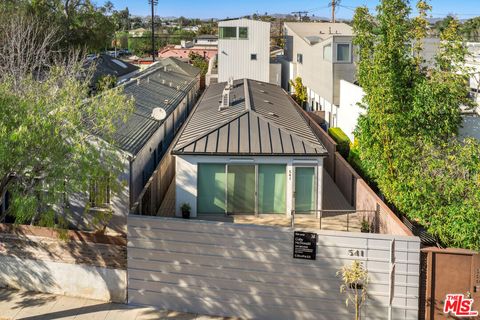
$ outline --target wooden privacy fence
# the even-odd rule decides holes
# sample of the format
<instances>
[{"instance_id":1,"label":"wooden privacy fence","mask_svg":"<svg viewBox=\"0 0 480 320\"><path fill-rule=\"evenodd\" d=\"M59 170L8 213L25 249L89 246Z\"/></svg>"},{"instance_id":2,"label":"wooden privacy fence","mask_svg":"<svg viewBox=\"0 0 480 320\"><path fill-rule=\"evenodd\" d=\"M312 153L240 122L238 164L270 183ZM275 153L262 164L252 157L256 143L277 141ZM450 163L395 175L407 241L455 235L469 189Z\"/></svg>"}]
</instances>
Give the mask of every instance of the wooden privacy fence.
<instances>
[{"instance_id":1,"label":"wooden privacy fence","mask_svg":"<svg viewBox=\"0 0 480 320\"><path fill-rule=\"evenodd\" d=\"M369 297L363 311L362 319L388 319L391 311L391 319L402 320L418 319L418 311L420 240L416 237L325 231L318 231L316 260L293 259L294 229L173 218L138 216L128 216L128 300L130 304L154 306L158 308L222 316L233 316L249 319L299 319L310 320L353 319L353 308L345 307L345 297L339 290L341 279L336 275L339 269L355 260L362 261L369 272Z\"/></svg>"},{"instance_id":2,"label":"wooden privacy fence","mask_svg":"<svg viewBox=\"0 0 480 320\"><path fill-rule=\"evenodd\" d=\"M419 319L427 319L431 320L446 319L453 319L443 312L444 305L447 294L462 294L470 298L474 299L473 310L480 311L480 253L463 249L452 249L454 248L443 249L433 247L422 249L422 264Z\"/></svg>"},{"instance_id":3,"label":"wooden privacy fence","mask_svg":"<svg viewBox=\"0 0 480 320\"><path fill-rule=\"evenodd\" d=\"M328 151L328 157L325 162L324 166L327 172L332 178L345 198L357 211L362 212L361 218L367 220L376 233L413 236L413 234L402 222L397 216L378 196L342 156L336 151L337 147L336 143L318 124L306 111L297 106L298 111L299 111Z\"/></svg>"},{"instance_id":4,"label":"wooden privacy fence","mask_svg":"<svg viewBox=\"0 0 480 320\"><path fill-rule=\"evenodd\" d=\"M173 155L171 155L171 148L174 144L173 142L166 152L156 169L151 176L136 202L134 204L131 210L131 214L144 215L156 215L157 212L169 188L175 177L175 159Z\"/></svg>"}]
</instances>

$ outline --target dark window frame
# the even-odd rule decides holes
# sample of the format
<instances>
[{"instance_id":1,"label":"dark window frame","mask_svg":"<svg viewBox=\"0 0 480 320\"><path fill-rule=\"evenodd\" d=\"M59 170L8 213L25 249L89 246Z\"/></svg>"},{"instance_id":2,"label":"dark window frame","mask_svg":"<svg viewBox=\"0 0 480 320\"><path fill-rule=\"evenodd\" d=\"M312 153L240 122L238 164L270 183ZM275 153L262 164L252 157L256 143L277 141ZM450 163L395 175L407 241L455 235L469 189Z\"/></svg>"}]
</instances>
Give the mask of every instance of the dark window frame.
<instances>
[{"instance_id":1,"label":"dark window frame","mask_svg":"<svg viewBox=\"0 0 480 320\"><path fill-rule=\"evenodd\" d=\"M237 39L238 37L238 29L237 27L227 26L222 26L224 27L219 27L219 39ZM234 37L231 33L228 37L226 34L227 29L231 31L230 32L234 30L235 34Z\"/></svg>"},{"instance_id":2,"label":"dark window frame","mask_svg":"<svg viewBox=\"0 0 480 320\"><path fill-rule=\"evenodd\" d=\"M299 53L297 53L297 63L303 64L303 54Z\"/></svg>"}]
</instances>

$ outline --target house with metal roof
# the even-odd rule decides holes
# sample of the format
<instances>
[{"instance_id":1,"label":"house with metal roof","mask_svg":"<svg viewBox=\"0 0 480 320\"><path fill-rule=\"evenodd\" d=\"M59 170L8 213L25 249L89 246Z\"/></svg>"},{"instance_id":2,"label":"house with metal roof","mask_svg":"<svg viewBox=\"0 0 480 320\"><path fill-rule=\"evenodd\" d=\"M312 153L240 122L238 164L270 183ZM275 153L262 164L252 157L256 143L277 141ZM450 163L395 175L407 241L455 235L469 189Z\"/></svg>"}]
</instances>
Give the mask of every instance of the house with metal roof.
<instances>
[{"instance_id":1,"label":"house with metal roof","mask_svg":"<svg viewBox=\"0 0 480 320\"><path fill-rule=\"evenodd\" d=\"M289 215L292 209L298 212L309 212L322 209L322 187L323 161L327 151L304 119L295 103L284 90L275 85L254 80L244 79L211 85L202 96L176 139L172 152L176 159L176 187L175 191L176 214L180 216L180 207L187 202L191 207L191 213L193 217L205 214L270 214Z\"/></svg>"},{"instance_id":2,"label":"house with metal roof","mask_svg":"<svg viewBox=\"0 0 480 320\"><path fill-rule=\"evenodd\" d=\"M92 58L87 59L83 67L87 69L93 66L93 72L91 80L91 86L96 87L99 81L104 77L109 76L114 77L117 83L119 83L128 80L136 75L139 71L139 67L127 62L110 56L106 54L100 54Z\"/></svg>"},{"instance_id":3,"label":"house with metal roof","mask_svg":"<svg viewBox=\"0 0 480 320\"><path fill-rule=\"evenodd\" d=\"M119 178L124 181L124 187L119 197L110 198L110 190L100 190L100 192L109 193L102 197L108 203L94 203L87 199L76 201L72 206L74 212L82 212L86 201L90 201L91 210L97 209L101 210L106 207L125 215L133 205L170 145L178 131L195 105L200 87L200 70L192 66L173 58L169 58L160 61L150 67L136 78L124 84L124 93L134 99L134 111L125 122L120 123L114 137L115 148L123 155L124 165L123 175ZM99 199L90 194L88 199ZM100 131L97 136L102 136Z\"/></svg>"}]
</instances>

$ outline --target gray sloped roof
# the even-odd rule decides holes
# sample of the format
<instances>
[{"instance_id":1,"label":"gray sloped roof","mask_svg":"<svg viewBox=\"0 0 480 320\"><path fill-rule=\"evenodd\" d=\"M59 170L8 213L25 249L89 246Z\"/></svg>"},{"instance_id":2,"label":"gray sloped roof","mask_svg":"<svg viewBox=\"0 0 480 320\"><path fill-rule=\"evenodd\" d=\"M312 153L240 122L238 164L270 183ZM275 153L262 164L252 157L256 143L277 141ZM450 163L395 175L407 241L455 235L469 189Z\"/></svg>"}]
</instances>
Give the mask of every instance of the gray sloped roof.
<instances>
[{"instance_id":1,"label":"gray sloped roof","mask_svg":"<svg viewBox=\"0 0 480 320\"><path fill-rule=\"evenodd\" d=\"M135 108L133 114L128 118L126 122L121 124L116 132L114 137L115 143L119 148L133 155L137 154L148 141L155 132L160 128L164 121L157 121L151 117L152 110L158 107L162 108L166 111L167 117L174 111L198 80L195 76L190 76L173 70L156 67L124 85L124 93L134 99L135 103Z\"/></svg>"},{"instance_id":2,"label":"gray sloped roof","mask_svg":"<svg viewBox=\"0 0 480 320\"><path fill-rule=\"evenodd\" d=\"M286 93L279 87L271 84L248 80L237 80L234 84L231 95L233 101L231 106L223 110L219 110L221 98L225 83L214 84L209 87L187 121L186 125L180 134L173 150L174 154L236 155L298 155L319 156L328 154L322 144L315 135Z\"/></svg>"},{"instance_id":3,"label":"gray sloped roof","mask_svg":"<svg viewBox=\"0 0 480 320\"><path fill-rule=\"evenodd\" d=\"M167 71L172 71L188 76L192 77L196 77L200 72L201 71L197 68L176 58L172 57L168 58L166 58L158 61L158 62L155 66L155 68L163 68L167 67Z\"/></svg>"},{"instance_id":4,"label":"gray sloped roof","mask_svg":"<svg viewBox=\"0 0 480 320\"><path fill-rule=\"evenodd\" d=\"M98 80L105 76L114 76L118 78L124 76L133 72L139 69L138 67L127 62L110 56L106 54L100 54L95 58L86 62L84 65L85 68L88 68L94 65L94 72L92 78L92 84L98 83Z\"/></svg>"}]
</instances>

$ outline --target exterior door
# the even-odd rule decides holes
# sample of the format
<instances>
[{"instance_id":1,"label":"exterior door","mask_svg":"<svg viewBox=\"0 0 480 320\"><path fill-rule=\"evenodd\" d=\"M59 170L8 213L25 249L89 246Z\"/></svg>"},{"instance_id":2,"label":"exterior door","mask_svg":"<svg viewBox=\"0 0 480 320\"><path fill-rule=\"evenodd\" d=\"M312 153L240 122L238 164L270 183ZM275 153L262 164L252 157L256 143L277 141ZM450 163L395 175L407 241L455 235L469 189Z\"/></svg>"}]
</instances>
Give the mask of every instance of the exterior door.
<instances>
[{"instance_id":1,"label":"exterior door","mask_svg":"<svg viewBox=\"0 0 480 320\"><path fill-rule=\"evenodd\" d=\"M255 165L228 165L227 174L227 212L235 214L254 214L256 206L256 178Z\"/></svg>"},{"instance_id":2,"label":"exterior door","mask_svg":"<svg viewBox=\"0 0 480 320\"><path fill-rule=\"evenodd\" d=\"M295 194L294 198L295 204L295 213L315 213L314 211L316 208L316 186L315 171L315 167L295 167Z\"/></svg>"}]
</instances>

